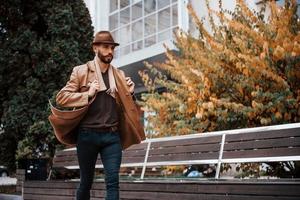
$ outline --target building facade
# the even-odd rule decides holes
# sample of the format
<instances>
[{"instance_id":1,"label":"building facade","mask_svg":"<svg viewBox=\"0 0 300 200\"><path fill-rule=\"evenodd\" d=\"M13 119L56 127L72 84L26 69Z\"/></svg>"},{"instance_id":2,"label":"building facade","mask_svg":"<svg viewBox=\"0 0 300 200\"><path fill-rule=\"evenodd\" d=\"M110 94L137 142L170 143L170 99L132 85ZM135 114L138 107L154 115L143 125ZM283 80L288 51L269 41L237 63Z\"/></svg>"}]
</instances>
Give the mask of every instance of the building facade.
<instances>
[{"instance_id":1,"label":"building facade","mask_svg":"<svg viewBox=\"0 0 300 200\"><path fill-rule=\"evenodd\" d=\"M146 91L139 77L138 71L144 69L144 61L152 62L155 61L161 62L165 59L164 54L165 50L164 43L171 50L175 49L173 42L173 31L179 28L185 31L190 31L193 35L197 32L190 18L186 6L190 2L200 18L207 16L207 10L205 0L84 0L90 12L95 32L102 30L107 30L111 31L115 40L121 44L117 49L116 47L115 58L112 64L123 69L128 76L132 77L136 84L136 94ZM263 0L245 0L250 8L258 10L265 1ZM235 0L222 0L222 5L224 9L232 10L235 6ZM219 0L209 0L211 9L218 9ZM283 4L285 0L281 0L277 3Z\"/></svg>"}]
</instances>

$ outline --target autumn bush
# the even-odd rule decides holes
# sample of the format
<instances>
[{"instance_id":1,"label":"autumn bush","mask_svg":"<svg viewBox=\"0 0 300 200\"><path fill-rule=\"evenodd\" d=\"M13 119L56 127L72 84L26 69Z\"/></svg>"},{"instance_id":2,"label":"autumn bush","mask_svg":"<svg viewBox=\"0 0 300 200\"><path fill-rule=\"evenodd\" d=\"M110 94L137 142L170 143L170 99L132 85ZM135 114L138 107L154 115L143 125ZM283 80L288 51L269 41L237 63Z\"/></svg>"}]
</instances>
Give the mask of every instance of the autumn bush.
<instances>
[{"instance_id":1,"label":"autumn bush","mask_svg":"<svg viewBox=\"0 0 300 200\"><path fill-rule=\"evenodd\" d=\"M211 10L207 1L208 8L210 28L204 27L203 22L196 15L191 5L187 7L199 31L199 36L195 37L188 33L180 31L175 33L177 52L167 49L166 53L167 59L164 63L151 63L147 64L156 78L151 79L147 71L141 71L140 74L150 92L143 95L141 103L144 110L150 113L147 119L149 123L147 129L155 133L155 137L174 135L181 135L201 132L288 123L299 122L300 116L300 49L299 18L297 14L297 2L293 0L286 0L284 6L277 5L275 1L270 1L259 11L253 11L241 0L237 0L236 8L232 11L223 10L221 2L218 11ZM164 92L160 93L155 90L158 85L165 88ZM162 74L163 69L169 78Z\"/></svg>"}]
</instances>

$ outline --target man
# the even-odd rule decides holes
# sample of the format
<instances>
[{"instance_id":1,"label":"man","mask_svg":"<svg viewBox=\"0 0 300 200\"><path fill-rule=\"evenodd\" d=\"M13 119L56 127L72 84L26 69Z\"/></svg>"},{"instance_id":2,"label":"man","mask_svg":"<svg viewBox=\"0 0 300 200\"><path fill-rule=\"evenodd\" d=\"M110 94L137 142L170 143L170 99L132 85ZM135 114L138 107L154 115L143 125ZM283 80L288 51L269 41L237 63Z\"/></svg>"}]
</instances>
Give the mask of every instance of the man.
<instances>
[{"instance_id":1,"label":"man","mask_svg":"<svg viewBox=\"0 0 300 200\"><path fill-rule=\"evenodd\" d=\"M134 87L135 85L129 77L125 77L123 72L110 65L114 55L114 48L120 44L114 42L112 35L107 31L101 31L96 34L92 44L95 55L94 60L74 68L70 78L65 87L57 94L56 99L57 104L63 107L78 108L73 111L60 111L52 107L52 114L49 118L57 137L61 143L75 145L76 142L78 160L80 169L80 183L76 193L77 200L86 200L90 199L90 191L93 181L96 161L99 153L104 167L106 190L106 200L119 200L119 173L122 154L122 150L145 139L145 135L142 126L139 121L139 113L133 101Z\"/></svg>"}]
</instances>

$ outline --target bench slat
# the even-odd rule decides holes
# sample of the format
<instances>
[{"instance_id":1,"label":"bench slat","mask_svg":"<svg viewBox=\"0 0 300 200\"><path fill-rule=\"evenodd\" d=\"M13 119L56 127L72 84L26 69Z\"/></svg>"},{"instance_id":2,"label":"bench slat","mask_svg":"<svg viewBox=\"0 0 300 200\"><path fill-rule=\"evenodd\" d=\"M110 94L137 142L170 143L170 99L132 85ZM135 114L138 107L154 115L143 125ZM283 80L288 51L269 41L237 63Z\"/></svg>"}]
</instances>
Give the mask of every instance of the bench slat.
<instances>
[{"instance_id":1,"label":"bench slat","mask_svg":"<svg viewBox=\"0 0 300 200\"><path fill-rule=\"evenodd\" d=\"M171 147L163 147L154 149L150 149L149 153L151 156L156 155L173 154L189 153L208 152L219 152L220 146L220 144L207 144L203 145L193 145L189 146Z\"/></svg>"},{"instance_id":2,"label":"bench slat","mask_svg":"<svg viewBox=\"0 0 300 200\"><path fill-rule=\"evenodd\" d=\"M121 199L126 199L130 200L143 199L151 200L162 199L167 200L168 198L185 199L202 199L221 200L225 199L236 200L244 199L251 200L269 200L277 199L294 200L300 197L300 183L296 181L285 181L281 182L267 181L241 181L237 180L233 181L200 181L196 182L192 181L169 181L159 180L153 181L148 181L137 182L127 181L120 181L120 193ZM39 181L35 183L35 181L26 181L24 185L24 200L35 199L52 200L63 199L61 198L69 199L71 194L75 195L76 188L79 182ZM104 198L105 192L105 186L103 181L95 181L91 191L91 199L100 199Z\"/></svg>"},{"instance_id":3,"label":"bench slat","mask_svg":"<svg viewBox=\"0 0 300 200\"><path fill-rule=\"evenodd\" d=\"M137 150L146 150L147 148L148 143L146 142L142 142L144 143L136 144L131 146L127 149L126 150L126 151Z\"/></svg>"},{"instance_id":4,"label":"bench slat","mask_svg":"<svg viewBox=\"0 0 300 200\"><path fill-rule=\"evenodd\" d=\"M179 146L192 145L203 144L207 144L220 143L222 138L219 134L219 136L212 136L202 137L200 136L196 138L181 139L175 140L165 141L157 142L153 142L151 145L152 148L158 148L162 146L166 147L171 146Z\"/></svg>"},{"instance_id":5,"label":"bench slat","mask_svg":"<svg viewBox=\"0 0 300 200\"><path fill-rule=\"evenodd\" d=\"M272 148L277 147L275 148L290 147L300 147L300 137L295 137L297 138L279 138L264 140L251 141L233 142L229 143L225 143L224 148L225 151L235 150L246 149L255 149Z\"/></svg>"},{"instance_id":6,"label":"bench slat","mask_svg":"<svg viewBox=\"0 0 300 200\"><path fill-rule=\"evenodd\" d=\"M300 137L300 128L290 128L292 129L275 130L271 130L256 132L244 133L234 134L230 134L226 135L226 142L239 141L251 140L264 139L280 138L293 137Z\"/></svg>"},{"instance_id":7,"label":"bench slat","mask_svg":"<svg viewBox=\"0 0 300 200\"><path fill-rule=\"evenodd\" d=\"M179 161L185 161L200 160L217 159L218 159L219 153L213 152L211 153L191 154L179 154L167 155L169 154L163 155L150 155L148 158L148 163L154 162L158 162L162 161L166 162Z\"/></svg>"},{"instance_id":8,"label":"bench slat","mask_svg":"<svg viewBox=\"0 0 300 200\"><path fill-rule=\"evenodd\" d=\"M57 157L68 156L72 156L77 154L75 147L74 150L72 147L72 150L66 150L56 151L55 156Z\"/></svg>"},{"instance_id":9,"label":"bench slat","mask_svg":"<svg viewBox=\"0 0 300 200\"><path fill-rule=\"evenodd\" d=\"M297 148L280 148L264 149L252 150L234 151L229 151L223 152L223 159L240 158L253 158L262 157L260 158L266 157L270 157L289 156L299 156L300 148L300 147L295 147Z\"/></svg>"},{"instance_id":10,"label":"bench slat","mask_svg":"<svg viewBox=\"0 0 300 200\"><path fill-rule=\"evenodd\" d=\"M140 150L136 151L124 151L122 155L124 157L143 156L143 158L146 154L146 150Z\"/></svg>"}]
</instances>

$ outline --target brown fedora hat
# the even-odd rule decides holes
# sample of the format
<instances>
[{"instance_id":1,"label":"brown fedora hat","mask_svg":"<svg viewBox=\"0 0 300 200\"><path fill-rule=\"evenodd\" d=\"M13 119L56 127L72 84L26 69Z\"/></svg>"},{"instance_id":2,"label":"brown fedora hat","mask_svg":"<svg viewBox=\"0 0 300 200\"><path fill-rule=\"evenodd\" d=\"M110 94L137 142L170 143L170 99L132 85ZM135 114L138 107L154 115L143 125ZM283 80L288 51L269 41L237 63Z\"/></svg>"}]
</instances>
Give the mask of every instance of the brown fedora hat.
<instances>
[{"instance_id":1,"label":"brown fedora hat","mask_svg":"<svg viewBox=\"0 0 300 200\"><path fill-rule=\"evenodd\" d=\"M116 43L113 38L110 32L108 31L100 31L98 32L97 32L94 38L93 43L94 44L112 44L116 46L119 46L119 43Z\"/></svg>"}]
</instances>

